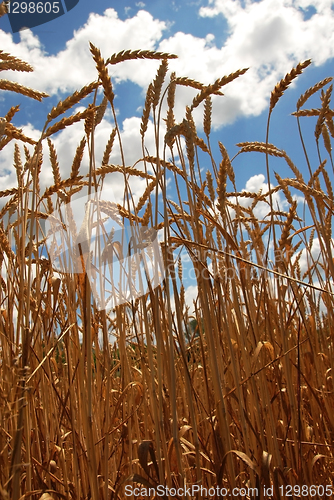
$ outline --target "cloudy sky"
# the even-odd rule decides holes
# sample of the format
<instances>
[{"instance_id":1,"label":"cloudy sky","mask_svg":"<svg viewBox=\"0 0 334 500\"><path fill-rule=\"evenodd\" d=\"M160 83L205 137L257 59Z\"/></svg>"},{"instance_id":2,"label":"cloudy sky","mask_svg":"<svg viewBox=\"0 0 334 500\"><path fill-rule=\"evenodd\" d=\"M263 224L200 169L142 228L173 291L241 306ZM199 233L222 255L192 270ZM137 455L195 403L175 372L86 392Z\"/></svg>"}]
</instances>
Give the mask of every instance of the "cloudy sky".
<instances>
[{"instance_id":1,"label":"cloudy sky","mask_svg":"<svg viewBox=\"0 0 334 500\"><path fill-rule=\"evenodd\" d=\"M276 83L300 61L312 58L312 63L287 91L274 110L269 140L287 152L301 171L307 173L306 164L298 137L296 120L291 114L296 108L296 102L301 93L325 77L334 76L334 3L330 0L164 0L135 1L130 0L81 0L76 7L61 17L39 27L13 34L7 16L0 18L0 48L30 63L36 69L32 74L3 72L2 78L7 78L48 93L50 97L39 103L14 94L0 92L0 116L4 116L11 106L19 103L21 107L13 122L32 136L38 138L48 112L60 99L96 79L96 70L89 51L89 41L99 48L104 58L125 49L151 49L176 54L179 59L169 60L169 69L179 76L186 76L206 84L213 83L216 79L242 68L249 68L246 74L224 88L224 97L214 97L212 144L222 141L232 158L237 151L236 143L246 141L265 141L267 113L270 94ZM116 98L115 103L123 135L126 163L131 166L140 155L140 144L137 140L141 114L147 87L154 77L158 66L157 61L141 61L125 62L112 67L111 72ZM238 156L234 163L238 189L257 191L266 184L264 155L252 153ZM65 177L83 133L82 123L52 138L58 151L61 172ZM12 187L16 177L10 166L12 150L7 147L0 159L0 172L2 189ZM99 127L96 139L97 160L99 160L111 130L111 117L108 113ZM318 167L313 131L316 119L305 118L305 133L309 143L313 171ZM190 104L195 92L180 90L177 95L177 120L183 120L185 104ZM284 162L273 162L273 167L284 177L291 174ZM320 96L315 96L306 107L320 107ZM43 182L53 182L50 171L45 171ZM195 117L200 130L202 118L200 109ZM115 151L114 163L120 162Z\"/></svg>"}]
</instances>

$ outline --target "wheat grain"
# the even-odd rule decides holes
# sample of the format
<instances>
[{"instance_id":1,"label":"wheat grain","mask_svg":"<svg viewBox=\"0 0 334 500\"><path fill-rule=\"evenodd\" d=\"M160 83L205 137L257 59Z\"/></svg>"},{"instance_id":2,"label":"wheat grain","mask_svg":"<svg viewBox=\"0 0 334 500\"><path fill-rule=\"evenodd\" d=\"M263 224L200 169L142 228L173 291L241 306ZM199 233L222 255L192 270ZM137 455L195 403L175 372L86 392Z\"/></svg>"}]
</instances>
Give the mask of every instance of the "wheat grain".
<instances>
[{"instance_id":1,"label":"wheat grain","mask_svg":"<svg viewBox=\"0 0 334 500\"><path fill-rule=\"evenodd\" d=\"M89 113L86 117L84 121L84 128L87 139L88 142L92 131L95 126L94 113Z\"/></svg>"},{"instance_id":2,"label":"wheat grain","mask_svg":"<svg viewBox=\"0 0 334 500\"><path fill-rule=\"evenodd\" d=\"M334 203L334 199L332 186L327 170L323 169L322 168L322 173L325 181L327 192L329 198L332 202L332 204Z\"/></svg>"},{"instance_id":3,"label":"wheat grain","mask_svg":"<svg viewBox=\"0 0 334 500\"><path fill-rule=\"evenodd\" d=\"M98 49L90 42L90 49L97 68L100 79L101 80L105 95L108 99L112 105L114 98L114 93L113 93L111 80L107 70L106 65L103 58L102 58L100 50Z\"/></svg>"},{"instance_id":4,"label":"wheat grain","mask_svg":"<svg viewBox=\"0 0 334 500\"><path fill-rule=\"evenodd\" d=\"M12 124L7 122L5 130L5 134L7 135L8 139L12 139L13 138L19 140L23 142L26 142L32 145L36 145L37 143L36 141L28 137L24 134L23 134L22 130L17 128L13 125Z\"/></svg>"},{"instance_id":5,"label":"wheat grain","mask_svg":"<svg viewBox=\"0 0 334 500\"><path fill-rule=\"evenodd\" d=\"M7 122L11 122L14 116L19 110L20 106L18 105L10 108L10 109L7 113L5 117L5 119Z\"/></svg>"},{"instance_id":6,"label":"wheat grain","mask_svg":"<svg viewBox=\"0 0 334 500\"><path fill-rule=\"evenodd\" d=\"M257 141L252 141L254 142L240 142L235 145L243 149L242 150L241 152L253 151L257 151L261 152L268 151L268 154L273 154L274 156L276 151L276 156L283 156L278 148L274 145L270 143L261 142Z\"/></svg>"},{"instance_id":7,"label":"wheat grain","mask_svg":"<svg viewBox=\"0 0 334 500\"><path fill-rule=\"evenodd\" d=\"M1 224L0 226L0 244L2 249L6 254L9 260L13 261L15 259L15 255L10 246L9 242Z\"/></svg>"},{"instance_id":8,"label":"wheat grain","mask_svg":"<svg viewBox=\"0 0 334 500\"><path fill-rule=\"evenodd\" d=\"M106 175L107 173L114 172L118 172L126 174L140 177L146 179L153 180L156 178L155 177L143 171L138 170L133 167L125 167L118 165L103 165L103 166L95 170L95 174L98 175Z\"/></svg>"},{"instance_id":9,"label":"wheat grain","mask_svg":"<svg viewBox=\"0 0 334 500\"><path fill-rule=\"evenodd\" d=\"M210 96L208 96L205 100L204 109L204 113L203 126L204 132L208 138L209 134L210 135L211 128L212 110L212 101Z\"/></svg>"},{"instance_id":10,"label":"wheat grain","mask_svg":"<svg viewBox=\"0 0 334 500\"><path fill-rule=\"evenodd\" d=\"M310 178L308 184L311 188L316 178L318 177L325 166L327 162L327 160L324 160L314 172Z\"/></svg>"},{"instance_id":11,"label":"wheat grain","mask_svg":"<svg viewBox=\"0 0 334 500\"><path fill-rule=\"evenodd\" d=\"M12 82L1 78L0 83L0 89L15 92L25 96L30 97L41 102L45 97L49 97L48 94L34 90L28 87L23 86L15 82Z\"/></svg>"},{"instance_id":12,"label":"wheat grain","mask_svg":"<svg viewBox=\"0 0 334 500\"><path fill-rule=\"evenodd\" d=\"M199 138L197 135L195 138L195 145L199 147L200 147L201 150L209 154L210 154L210 151L208 147L202 138Z\"/></svg>"},{"instance_id":13,"label":"wheat grain","mask_svg":"<svg viewBox=\"0 0 334 500\"><path fill-rule=\"evenodd\" d=\"M0 137L0 152L12 139L12 137L10 136L9 136Z\"/></svg>"},{"instance_id":14,"label":"wheat grain","mask_svg":"<svg viewBox=\"0 0 334 500\"><path fill-rule=\"evenodd\" d=\"M26 72L32 72L33 70L32 66L25 62L7 53L4 53L1 49L0 54L0 71L7 70L19 71Z\"/></svg>"},{"instance_id":15,"label":"wheat grain","mask_svg":"<svg viewBox=\"0 0 334 500\"><path fill-rule=\"evenodd\" d=\"M61 181L60 171L59 168L59 164L57 160L57 156L56 151L54 145L50 139L48 138L47 140L48 144L50 157L50 161L52 169L54 181L54 185L57 186Z\"/></svg>"},{"instance_id":16,"label":"wheat grain","mask_svg":"<svg viewBox=\"0 0 334 500\"><path fill-rule=\"evenodd\" d=\"M246 145L241 148L240 153L247 152L259 152L273 156L280 157L284 157L284 153L283 153L279 150L275 148L267 148L263 145L257 145L255 144L253 145L249 144L251 145Z\"/></svg>"},{"instance_id":17,"label":"wheat grain","mask_svg":"<svg viewBox=\"0 0 334 500\"><path fill-rule=\"evenodd\" d=\"M111 133L108 141L105 148L104 155L103 153L102 165L104 165L108 164L110 156L113 146L116 134L116 128L114 128Z\"/></svg>"},{"instance_id":18,"label":"wheat grain","mask_svg":"<svg viewBox=\"0 0 334 500\"><path fill-rule=\"evenodd\" d=\"M99 124L100 124L105 114L107 107L108 104L108 100L106 96L104 96L101 103L97 108L94 125L95 127Z\"/></svg>"},{"instance_id":19,"label":"wheat grain","mask_svg":"<svg viewBox=\"0 0 334 500\"><path fill-rule=\"evenodd\" d=\"M167 103L168 107L167 112L167 117L166 121L167 131L171 129L175 124L174 114L173 111L175 103L176 78L175 72L172 72L170 76L170 82L168 86L167 99Z\"/></svg>"},{"instance_id":20,"label":"wheat grain","mask_svg":"<svg viewBox=\"0 0 334 500\"><path fill-rule=\"evenodd\" d=\"M286 152L282 150L283 156L290 168L293 172L295 174L296 178L299 182L304 182L303 179L303 177L301 173L298 169L294 164L290 158L286 153Z\"/></svg>"},{"instance_id":21,"label":"wheat grain","mask_svg":"<svg viewBox=\"0 0 334 500\"><path fill-rule=\"evenodd\" d=\"M293 199L291 195L291 193L287 185L286 179L282 179L277 172L275 172L275 176L279 185L282 189L287 200L290 205L292 205L293 201Z\"/></svg>"},{"instance_id":22,"label":"wheat grain","mask_svg":"<svg viewBox=\"0 0 334 500\"><path fill-rule=\"evenodd\" d=\"M144 192L140 198L136 207L135 212L137 214L139 213L145 204L153 190L156 186L158 181L157 179L154 179L146 188Z\"/></svg>"},{"instance_id":23,"label":"wheat grain","mask_svg":"<svg viewBox=\"0 0 334 500\"><path fill-rule=\"evenodd\" d=\"M27 165L31 159L31 156L29 150L25 144L24 145L24 150L26 163L25 168L25 172L27 169Z\"/></svg>"},{"instance_id":24,"label":"wheat grain","mask_svg":"<svg viewBox=\"0 0 334 500\"><path fill-rule=\"evenodd\" d=\"M226 206L225 208L226 194L226 189L227 183L226 185L227 177L227 170L226 165L227 161L224 157L220 164L219 173L218 171L217 187L218 201L217 206L223 218L224 218L225 212Z\"/></svg>"},{"instance_id":25,"label":"wheat grain","mask_svg":"<svg viewBox=\"0 0 334 500\"><path fill-rule=\"evenodd\" d=\"M177 124L167 131L165 135L165 143L171 148L172 148L175 138L177 135L181 135L183 132L183 124L181 123L182 124Z\"/></svg>"},{"instance_id":26,"label":"wheat grain","mask_svg":"<svg viewBox=\"0 0 334 500\"><path fill-rule=\"evenodd\" d=\"M303 72L303 70L311 64L311 60L307 60L301 63L300 63L287 74L275 87L271 94L270 101L269 113L271 113L280 98L287 89L293 80L299 75Z\"/></svg>"},{"instance_id":27,"label":"wheat grain","mask_svg":"<svg viewBox=\"0 0 334 500\"><path fill-rule=\"evenodd\" d=\"M182 123L182 132L185 139L187 156L189 164L190 170L191 172L194 168L195 164L195 150L194 146L195 138L194 131L193 129L195 126L193 121L188 121L184 119Z\"/></svg>"},{"instance_id":28,"label":"wheat grain","mask_svg":"<svg viewBox=\"0 0 334 500\"><path fill-rule=\"evenodd\" d=\"M216 93L219 89L245 73L249 68L244 68L233 73L220 79L218 79L211 85L204 87L198 95L194 98L192 103L191 108L192 109L196 108L202 101L212 94Z\"/></svg>"},{"instance_id":29,"label":"wheat grain","mask_svg":"<svg viewBox=\"0 0 334 500\"><path fill-rule=\"evenodd\" d=\"M0 191L0 197L5 197L15 195L17 192L18 191L17 188L10 188L12 189L8 189Z\"/></svg>"},{"instance_id":30,"label":"wheat grain","mask_svg":"<svg viewBox=\"0 0 334 500\"><path fill-rule=\"evenodd\" d=\"M192 137L193 137L195 141L196 136L197 138L197 133L195 123L192 114L191 110L188 105L187 107L186 105L186 119L187 123L191 130Z\"/></svg>"},{"instance_id":31,"label":"wheat grain","mask_svg":"<svg viewBox=\"0 0 334 500\"><path fill-rule=\"evenodd\" d=\"M116 64L127 60L142 59L160 59L164 60L177 58L177 55L147 50L133 50L135 51L130 50L124 51L124 50L116 54L114 54L106 60L106 65L111 64Z\"/></svg>"},{"instance_id":32,"label":"wheat grain","mask_svg":"<svg viewBox=\"0 0 334 500\"><path fill-rule=\"evenodd\" d=\"M4 1L0 3L0 18L4 16L4 15L8 13L7 4L7 3L8 2Z\"/></svg>"},{"instance_id":33,"label":"wheat grain","mask_svg":"<svg viewBox=\"0 0 334 500\"><path fill-rule=\"evenodd\" d=\"M332 117L327 113L326 116L326 123L330 133L333 138L334 138L334 125Z\"/></svg>"},{"instance_id":34,"label":"wheat grain","mask_svg":"<svg viewBox=\"0 0 334 500\"><path fill-rule=\"evenodd\" d=\"M321 89L326 85L332 81L331 77L324 79L308 89L305 93L301 95L297 102L297 111L304 105L309 98Z\"/></svg>"},{"instance_id":35,"label":"wheat grain","mask_svg":"<svg viewBox=\"0 0 334 500\"><path fill-rule=\"evenodd\" d=\"M220 151L225 162L225 167L227 171L229 178L234 186L235 186L235 179L234 170L233 170L229 156L224 145L219 141L219 143L218 141Z\"/></svg>"},{"instance_id":36,"label":"wheat grain","mask_svg":"<svg viewBox=\"0 0 334 500\"><path fill-rule=\"evenodd\" d=\"M143 226L148 226L150 220L152 216L152 206L150 201L149 201L146 208L143 216L142 221Z\"/></svg>"},{"instance_id":37,"label":"wheat grain","mask_svg":"<svg viewBox=\"0 0 334 500\"><path fill-rule=\"evenodd\" d=\"M60 115L64 113L90 94L94 90L99 87L97 82L93 82L88 85L83 87L80 91L76 91L71 95L67 97L64 101L60 101L57 106L52 108L52 109L48 115L48 121L54 120L56 118Z\"/></svg>"},{"instance_id":38,"label":"wheat grain","mask_svg":"<svg viewBox=\"0 0 334 500\"><path fill-rule=\"evenodd\" d=\"M20 188L22 188L22 175L23 169L20 152L19 146L16 144L15 143L14 150L14 165L16 172L18 184L19 189Z\"/></svg>"},{"instance_id":39,"label":"wheat grain","mask_svg":"<svg viewBox=\"0 0 334 500\"><path fill-rule=\"evenodd\" d=\"M153 85L154 84L150 83L147 90L145 102L143 112L140 130L140 132L143 139L147 130L150 112L153 100Z\"/></svg>"},{"instance_id":40,"label":"wheat grain","mask_svg":"<svg viewBox=\"0 0 334 500\"><path fill-rule=\"evenodd\" d=\"M321 109L318 118L315 130L315 136L317 142L319 139L324 121L329 110L329 106L333 85L331 84L324 95L324 97Z\"/></svg>"},{"instance_id":41,"label":"wheat grain","mask_svg":"<svg viewBox=\"0 0 334 500\"><path fill-rule=\"evenodd\" d=\"M324 123L322 126L322 131L321 131L324 142L324 145L329 155L331 155L331 150L332 150L330 137L328 131L327 125Z\"/></svg>"},{"instance_id":42,"label":"wheat grain","mask_svg":"<svg viewBox=\"0 0 334 500\"><path fill-rule=\"evenodd\" d=\"M43 138L46 138L67 127L79 121L80 121L90 115L95 111L95 107L88 107L87 109L82 112L79 112L74 115L67 117L62 118L62 119L51 126L47 128L47 129L43 135Z\"/></svg>"},{"instance_id":43,"label":"wheat grain","mask_svg":"<svg viewBox=\"0 0 334 500\"><path fill-rule=\"evenodd\" d=\"M77 147L75 155L72 164L70 178L73 179L77 177L79 172L80 167L83 157L85 147L86 143L86 139L83 137L78 147Z\"/></svg>"},{"instance_id":44,"label":"wheat grain","mask_svg":"<svg viewBox=\"0 0 334 500\"><path fill-rule=\"evenodd\" d=\"M294 219L295 219L297 203L298 202L294 201L293 202L290 207L288 215L282 231L280 239L278 243L279 247L279 250L283 250L283 249L291 246L291 243L289 239L290 230L291 230Z\"/></svg>"},{"instance_id":45,"label":"wheat grain","mask_svg":"<svg viewBox=\"0 0 334 500\"><path fill-rule=\"evenodd\" d=\"M207 184L210 197L212 203L214 203L215 199L215 194L213 184L213 179L210 171L208 170L207 169L206 174Z\"/></svg>"},{"instance_id":46,"label":"wheat grain","mask_svg":"<svg viewBox=\"0 0 334 500\"><path fill-rule=\"evenodd\" d=\"M174 82L178 85L189 87L199 90L203 90L207 87L205 85L201 83L186 77L176 77ZM224 95L221 91L217 90L212 93L213 95L217 95L222 96Z\"/></svg>"},{"instance_id":47,"label":"wheat grain","mask_svg":"<svg viewBox=\"0 0 334 500\"><path fill-rule=\"evenodd\" d=\"M2 138L5 132L7 123L6 119L1 117L0 120L0 138Z\"/></svg>"},{"instance_id":48,"label":"wheat grain","mask_svg":"<svg viewBox=\"0 0 334 500\"><path fill-rule=\"evenodd\" d=\"M167 59L163 59L158 70L156 77L153 82L152 87L152 105L155 109L159 102L162 87L167 71L168 67L168 63Z\"/></svg>"},{"instance_id":49,"label":"wheat grain","mask_svg":"<svg viewBox=\"0 0 334 500\"><path fill-rule=\"evenodd\" d=\"M72 187L74 184L82 186L86 184L80 180L84 177L83 176L79 176L75 178L71 178L60 181L57 185L53 185L47 188L44 193L41 199L47 198L51 196L53 194L68 187Z\"/></svg>"},{"instance_id":50,"label":"wheat grain","mask_svg":"<svg viewBox=\"0 0 334 500\"><path fill-rule=\"evenodd\" d=\"M313 109L305 110L300 110L296 112L291 113L292 115L297 117L304 116L318 116L320 112L320 109L319 109L311 108Z\"/></svg>"}]
</instances>

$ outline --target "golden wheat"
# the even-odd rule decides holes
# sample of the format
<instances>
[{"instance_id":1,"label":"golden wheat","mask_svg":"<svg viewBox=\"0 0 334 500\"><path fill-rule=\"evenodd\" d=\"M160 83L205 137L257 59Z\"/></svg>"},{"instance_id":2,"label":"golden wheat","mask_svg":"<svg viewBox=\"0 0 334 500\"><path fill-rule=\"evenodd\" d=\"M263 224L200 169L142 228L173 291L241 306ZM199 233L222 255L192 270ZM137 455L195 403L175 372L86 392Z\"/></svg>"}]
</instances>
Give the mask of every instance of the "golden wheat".
<instances>
[{"instance_id":1,"label":"golden wheat","mask_svg":"<svg viewBox=\"0 0 334 500\"><path fill-rule=\"evenodd\" d=\"M191 108L192 110L196 107L204 100L212 94L215 94L221 87L226 85L245 73L249 68L244 68L222 78L218 79L211 85L204 87L201 91L193 100Z\"/></svg>"},{"instance_id":2,"label":"golden wheat","mask_svg":"<svg viewBox=\"0 0 334 500\"><path fill-rule=\"evenodd\" d=\"M28 87L26 87L15 82L12 82L7 80L1 79L0 82L0 89L2 90L6 90L18 93L25 96L30 97L41 102L43 98L48 97L48 94L34 90Z\"/></svg>"},{"instance_id":3,"label":"golden wheat","mask_svg":"<svg viewBox=\"0 0 334 500\"><path fill-rule=\"evenodd\" d=\"M177 56L173 54L164 53L160 52L145 50L129 50L125 51L122 51L117 54L113 54L111 57L106 60L106 65L111 64L116 64L120 62L128 60L143 59L160 59L164 60L177 58Z\"/></svg>"},{"instance_id":4,"label":"golden wheat","mask_svg":"<svg viewBox=\"0 0 334 500\"><path fill-rule=\"evenodd\" d=\"M52 125L47 128L43 135L43 138L46 138L67 127L75 123L84 119L88 116L91 116L95 109L96 108L90 107L87 108L87 109L82 112L79 112L74 115L67 117L63 118L59 121Z\"/></svg>"},{"instance_id":5,"label":"golden wheat","mask_svg":"<svg viewBox=\"0 0 334 500\"><path fill-rule=\"evenodd\" d=\"M103 58L102 58L100 50L95 47L91 42L90 44L90 49L94 60L96 64L96 66L104 91L105 95L108 99L111 105L114 99L114 93L113 93L111 80L107 70L106 65Z\"/></svg>"},{"instance_id":6,"label":"golden wheat","mask_svg":"<svg viewBox=\"0 0 334 500\"><path fill-rule=\"evenodd\" d=\"M307 60L301 63L300 63L287 74L275 87L271 94L270 100L269 113L271 113L280 98L287 89L291 83L297 76L301 74L304 69L311 64L311 60Z\"/></svg>"},{"instance_id":7,"label":"golden wheat","mask_svg":"<svg viewBox=\"0 0 334 500\"><path fill-rule=\"evenodd\" d=\"M272 156L291 169L292 179L276 174L277 186L256 193L243 191L237 176L239 153L232 160L224 144L217 143L222 158L217 172L214 148L210 149L213 95L243 72L237 72L208 86L172 73L167 91L162 93L169 55L152 51L123 51L104 61L98 48L90 45L99 81L77 91L49 111L42 136L30 153L24 134L10 123L19 107L12 107L1 122L0 149L16 138L13 159L18 185L0 192L0 198L10 197L0 211L0 351L1 383L0 414L0 497L16 500L24 497L124 499L126 485L177 487L181 484L226 488L271 486L278 500L287 484L320 487L333 484L333 450L329 445L334 429L333 419L332 340L333 302L332 216L334 205L331 173L325 160L310 161L310 176L283 151L267 140L263 142L238 142L239 152L265 152L269 173ZM129 166L122 142L107 65L143 58L162 60L157 76L148 89L138 136L142 145L142 156ZM83 224L77 229L70 203L73 196L111 184L115 183L122 172L125 186L122 204L99 198L98 206L103 223L110 219L125 227L128 221L142 241L136 246L146 254L134 253L134 240L122 242L123 234L94 222L91 229L103 237L90 239L89 210L85 212ZM164 237L158 287L145 282L142 296L124 294L124 304L112 301L121 296L127 279L134 293L139 260L148 273L152 267L154 250L150 245L163 227ZM50 136L83 119L83 135L71 163L64 165ZM310 111L317 117L326 143L324 151L331 155L332 117L329 91L322 92L319 109ZM178 84L199 90L182 123L174 124ZM101 84L106 94L99 105L87 104L85 111L62 119L50 126L50 122L88 96ZM95 127L101 122L110 101L114 119L104 151L95 152ZM54 184L40 192L44 144L48 145ZM270 111L301 68L300 64L273 90ZM327 78L304 93L297 102L297 116L302 116L300 107L331 80ZM203 132L192 109L204 101ZM147 179L141 192L131 192L133 177ZM78 176L86 150L90 163L90 174ZM147 133L151 110L155 157L147 152L153 136ZM164 117L167 124L163 153L159 143ZM71 269L71 259L81 272L62 272L58 262ZM111 311L101 310L100 288ZM59 230L53 241L51 251L46 242ZM101 165L96 167L98 153L103 157ZM109 162L114 147L116 160ZM112 273L119 263L119 276ZM195 291L193 303L187 296Z\"/></svg>"}]
</instances>

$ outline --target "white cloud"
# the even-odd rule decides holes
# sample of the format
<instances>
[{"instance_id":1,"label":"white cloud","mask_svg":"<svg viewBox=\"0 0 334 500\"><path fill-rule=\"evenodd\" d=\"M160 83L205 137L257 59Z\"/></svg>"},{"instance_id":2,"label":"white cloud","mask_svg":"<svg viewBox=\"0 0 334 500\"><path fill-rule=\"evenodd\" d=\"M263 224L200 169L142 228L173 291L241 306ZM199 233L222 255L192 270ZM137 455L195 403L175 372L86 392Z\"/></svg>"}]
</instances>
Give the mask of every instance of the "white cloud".
<instances>
[{"instance_id":1,"label":"white cloud","mask_svg":"<svg viewBox=\"0 0 334 500\"><path fill-rule=\"evenodd\" d=\"M328 0L263 0L259 2L232 0L215 0L209 2L209 6L200 8L200 15L212 17L222 14L226 19L229 29L229 35L220 51L220 61L229 61L227 65L230 70L232 61L235 69L246 66L252 69L237 82L226 89L226 96L234 102L234 117L241 113L247 115L258 114L266 108L266 100L276 82L298 62L310 58L315 65L321 65L334 56L334 13L331 8L332 2ZM309 19L305 21L302 10L313 5L317 12ZM223 100L218 100L218 113L225 111L226 105Z\"/></svg>"},{"instance_id":2,"label":"white cloud","mask_svg":"<svg viewBox=\"0 0 334 500\"><path fill-rule=\"evenodd\" d=\"M12 35L0 30L1 49L32 64L36 70L32 74L3 72L2 76L50 93L69 93L96 79L96 69L89 50L89 40L99 47L104 58L125 49L141 49L160 50L178 54L178 59L169 61L169 68L176 71L178 76L187 76L207 84L224 75L246 66L250 67L249 72L223 88L225 97L214 97L213 125L217 127L232 122L240 115L257 115L266 108L269 95L276 82L299 60L312 57L316 65L322 64L334 55L334 14L329 0L263 0L256 2L249 0L210 0L208 6L200 9L200 16L225 16L229 27L228 37L221 47L217 46L213 32L202 38L180 32L163 39L168 24L142 9L129 19L121 20L114 9L108 9L101 15L92 13L86 22L66 44L65 49L52 56L46 52L37 36L27 29L20 33L21 40L18 44L14 43ZM126 61L109 68L113 82L131 80L145 89L156 73L158 61ZM83 124L79 123L60 133L54 138L63 179L68 176L75 151L83 135ZM129 117L121 125L126 164L131 165L142 156L139 134L140 121L139 117ZM7 168L12 162L13 149L11 145L1 152L0 174L4 175L1 180L4 189L14 186L17 175ZM107 115L96 131L95 144L97 166L100 161L112 127ZM183 120L185 104L190 104L196 90L178 86L176 96L176 120ZM249 179L246 189L256 192L261 188L265 191L268 187L260 175ZM155 155L153 126L150 121L145 143L151 154ZM315 14L305 21L302 9L312 5L316 10ZM115 145L109 162L121 163L119 148ZM27 123L23 128L27 135L38 136L39 132L33 129L33 125ZM141 179L136 179L133 190L139 194L144 184ZM45 186L52 178L49 168L42 173ZM119 99L115 105L121 105L123 97L121 84L116 88ZM202 123L202 109L197 109L194 114L198 124ZM263 202L255 210L267 210L268 206ZM88 167L87 155L84 161L86 172ZM274 200L280 200L279 195L274 195Z\"/></svg>"},{"instance_id":3,"label":"white cloud","mask_svg":"<svg viewBox=\"0 0 334 500\"><path fill-rule=\"evenodd\" d=\"M53 94L59 92L68 92L73 91L96 79L95 65L89 50L89 41L100 49L103 57L107 58L114 53L129 49L137 49L154 50L166 26L163 21L155 20L150 13L143 10L138 11L135 16L124 21L120 20L115 10L110 8L101 15L92 13L85 24L78 30L74 32L73 36L66 44L66 48L55 55L47 54L37 36L29 30L20 31L21 42L15 45L11 35L0 30L0 41L2 49L30 63L35 69L34 73L28 74L15 74L15 80L26 85ZM154 76L156 62L152 61L130 62L111 67L110 73L113 77L124 79L128 78L137 83L144 85ZM14 78L10 72L10 78Z\"/></svg>"},{"instance_id":4,"label":"white cloud","mask_svg":"<svg viewBox=\"0 0 334 500\"><path fill-rule=\"evenodd\" d=\"M78 122L50 137L56 149L61 178L66 179L70 176L72 164L76 150L84 136L84 129L83 122ZM140 130L141 118L133 117L125 120L119 124L124 157L126 166L132 166L143 156L141 142ZM16 173L13 167L14 140L1 151L0 162L1 190L10 189L17 185ZM103 119L96 129L94 140L94 155L96 168L100 168L105 148L113 128L112 123L107 119ZM40 178L41 192L54 183L49 156L49 149L46 141L43 141L43 163ZM116 202L123 203L124 189L123 174L114 172L105 178L104 188L112 187L118 197ZM135 204L146 188L146 180L136 176L131 176L130 186ZM153 123L149 121L146 135L145 144L149 154L153 156L156 154ZM111 154L109 164L122 165L122 159L117 134L116 136ZM89 157L87 143L80 169L79 175L86 175L89 171ZM29 124L23 128L23 132L28 136L38 140L42 131L34 129L33 125ZM135 165L136 170L144 170L144 162L140 162ZM26 162L23 147L20 147L22 163ZM83 107L76 107L72 113L82 111ZM150 164L146 164L149 172L153 174ZM4 197L0 202L1 206L8 200ZM163 145L163 131L160 138ZM28 145L32 154L33 147Z\"/></svg>"},{"instance_id":5,"label":"white cloud","mask_svg":"<svg viewBox=\"0 0 334 500\"><path fill-rule=\"evenodd\" d=\"M33 74L15 74L17 81L50 93L69 92L76 90L96 78L96 72L89 48L90 41L100 49L105 59L112 53L127 49L141 49L160 50L177 54L179 59L170 61L170 69L176 71L178 76L186 76L208 84L225 75L244 67L250 67L248 72L224 88L225 97L214 97L213 125L217 127L232 122L240 115L259 115L266 107L270 93L276 83L299 61L312 58L315 65L323 64L334 56L334 13L329 0L264 0L256 2L249 0L215 0L199 10L200 15L204 17L224 16L228 24L228 35L221 48L215 44L214 33L209 32L204 38L196 37L189 33L178 32L168 38L163 38L164 32L168 31L168 22L154 18L148 11L140 10L132 17L121 21L114 9L107 9L103 15L91 14L86 22L66 44L66 48L55 55L47 54L37 36L27 29L20 33L21 41L16 45L10 34L0 31L1 48L29 62L36 68ZM156 73L157 61L126 61L110 68L110 73L115 83L129 79L145 89ZM184 114L184 105L191 101L193 94L189 89L178 89L179 108ZM304 12L310 5L316 9L314 15L305 20ZM198 123L203 119L198 112Z\"/></svg>"},{"instance_id":6,"label":"white cloud","mask_svg":"<svg viewBox=\"0 0 334 500\"><path fill-rule=\"evenodd\" d=\"M269 186L265 181L265 176L262 174L251 176L246 183L245 187L241 192L259 193L264 194L268 192ZM262 201L258 202L254 209L254 216L260 220L265 218L270 211L269 196L268 196L266 201ZM274 209L285 209L288 205L285 199L282 198L280 192L276 192L272 194L272 198ZM238 197L238 201L239 205L246 207L250 207L254 200L249 197ZM234 218L234 210L231 210L231 214ZM271 184L271 189L275 188ZM234 202L237 200L231 200Z\"/></svg>"}]
</instances>

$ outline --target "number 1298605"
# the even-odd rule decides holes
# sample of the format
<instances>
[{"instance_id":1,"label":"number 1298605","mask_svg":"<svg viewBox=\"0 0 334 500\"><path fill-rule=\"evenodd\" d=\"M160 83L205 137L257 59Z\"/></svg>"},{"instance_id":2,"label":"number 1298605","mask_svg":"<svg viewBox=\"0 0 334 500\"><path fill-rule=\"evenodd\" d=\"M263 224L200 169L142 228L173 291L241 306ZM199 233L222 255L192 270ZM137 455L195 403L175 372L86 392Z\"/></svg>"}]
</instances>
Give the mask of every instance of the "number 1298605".
<instances>
[{"instance_id":1,"label":"number 1298605","mask_svg":"<svg viewBox=\"0 0 334 500\"><path fill-rule=\"evenodd\" d=\"M17 1L11 2L13 1L7 1L6 4L8 14L43 14L47 14L51 13L56 14L60 12L59 1L49 2L36 2L36 3L32 1L28 2L23 1L19 2Z\"/></svg>"}]
</instances>

